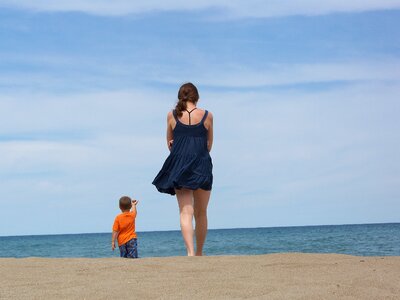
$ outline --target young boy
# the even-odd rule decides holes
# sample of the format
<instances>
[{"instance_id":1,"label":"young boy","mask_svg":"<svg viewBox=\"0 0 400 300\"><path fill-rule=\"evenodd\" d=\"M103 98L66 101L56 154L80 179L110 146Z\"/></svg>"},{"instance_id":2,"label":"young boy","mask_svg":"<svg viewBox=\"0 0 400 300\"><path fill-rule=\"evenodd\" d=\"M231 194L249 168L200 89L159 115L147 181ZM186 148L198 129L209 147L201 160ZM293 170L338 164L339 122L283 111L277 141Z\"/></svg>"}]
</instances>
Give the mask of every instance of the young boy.
<instances>
[{"instance_id":1,"label":"young boy","mask_svg":"<svg viewBox=\"0 0 400 300\"><path fill-rule=\"evenodd\" d=\"M112 238L111 245L113 251L115 248L115 241L117 237L120 251L120 256L127 258L138 258L137 243L137 236L135 230L135 219L137 214L136 207L139 201L133 200L127 196L122 196L119 201L119 206L122 212L122 213L116 216L113 226Z\"/></svg>"}]
</instances>

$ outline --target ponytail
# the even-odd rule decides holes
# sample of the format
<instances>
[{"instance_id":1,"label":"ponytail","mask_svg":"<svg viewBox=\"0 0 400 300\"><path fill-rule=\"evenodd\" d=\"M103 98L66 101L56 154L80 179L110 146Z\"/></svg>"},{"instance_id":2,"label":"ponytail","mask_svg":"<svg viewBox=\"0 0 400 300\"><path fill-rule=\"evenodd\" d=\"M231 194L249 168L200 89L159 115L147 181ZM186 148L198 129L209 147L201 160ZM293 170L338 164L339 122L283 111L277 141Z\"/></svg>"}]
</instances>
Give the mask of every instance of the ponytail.
<instances>
[{"instance_id":1,"label":"ponytail","mask_svg":"<svg viewBox=\"0 0 400 300\"><path fill-rule=\"evenodd\" d=\"M180 87L178 94L178 101L175 108L175 111L178 117L182 117L182 112L186 110L187 108L187 101L194 103L194 104L198 102L199 96L196 86L191 83L186 83Z\"/></svg>"},{"instance_id":2,"label":"ponytail","mask_svg":"<svg viewBox=\"0 0 400 300\"><path fill-rule=\"evenodd\" d=\"M182 99L178 99L178 101L175 108L176 113L178 117L181 117L182 116L182 112L186 110L187 109L187 105L186 101L185 101Z\"/></svg>"}]
</instances>

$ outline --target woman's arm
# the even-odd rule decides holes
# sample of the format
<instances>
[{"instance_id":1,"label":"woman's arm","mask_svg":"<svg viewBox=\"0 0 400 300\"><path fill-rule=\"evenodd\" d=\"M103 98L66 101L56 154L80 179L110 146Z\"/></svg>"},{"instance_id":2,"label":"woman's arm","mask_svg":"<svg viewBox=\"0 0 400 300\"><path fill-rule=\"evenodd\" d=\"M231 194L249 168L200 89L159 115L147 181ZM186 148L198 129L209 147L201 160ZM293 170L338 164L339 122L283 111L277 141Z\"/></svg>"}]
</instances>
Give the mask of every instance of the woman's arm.
<instances>
[{"instance_id":1,"label":"woman's arm","mask_svg":"<svg viewBox=\"0 0 400 300\"><path fill-rule=\"evenodd\" d=\"M208 131L207 142L208 151L210 152L212 148L213 142L213 116L211 112L209 112L205 123L205 127L206 127Z\"/></svg>"},{"instance_id":2,"label":"woman's arm","mask_svg":"<svg viewBox=\"0 0 400 300\"><path fill-rule=\"evenodd\" d=\"M167 116L167 131L166 135L167 141L167 146L169 150L171 150L173 141L173 129L172 127L174 119L172 112L169 112Z\"/></svg>"}]
</instances>

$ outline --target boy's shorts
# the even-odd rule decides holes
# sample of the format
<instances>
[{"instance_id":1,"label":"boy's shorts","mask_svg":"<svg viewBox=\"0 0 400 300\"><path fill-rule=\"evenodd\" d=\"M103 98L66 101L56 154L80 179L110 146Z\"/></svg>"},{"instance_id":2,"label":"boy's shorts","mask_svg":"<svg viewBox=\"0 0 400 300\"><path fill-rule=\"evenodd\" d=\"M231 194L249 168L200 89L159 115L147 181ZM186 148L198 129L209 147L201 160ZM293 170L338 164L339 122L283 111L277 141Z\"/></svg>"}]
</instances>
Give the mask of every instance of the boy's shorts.
<instances>
[{"instance_id":1,"label":"boy's shorts","mask_svg":"<svg viewBox=\"0 0 400 300\"><path fill-rule=\"evenodd\" d=\"M133 238L126 243L120 246L119 245L120 252L120 256L126 258L138 258L137 243L137 239L135 238Z\"/></svg>"}]
</instances>

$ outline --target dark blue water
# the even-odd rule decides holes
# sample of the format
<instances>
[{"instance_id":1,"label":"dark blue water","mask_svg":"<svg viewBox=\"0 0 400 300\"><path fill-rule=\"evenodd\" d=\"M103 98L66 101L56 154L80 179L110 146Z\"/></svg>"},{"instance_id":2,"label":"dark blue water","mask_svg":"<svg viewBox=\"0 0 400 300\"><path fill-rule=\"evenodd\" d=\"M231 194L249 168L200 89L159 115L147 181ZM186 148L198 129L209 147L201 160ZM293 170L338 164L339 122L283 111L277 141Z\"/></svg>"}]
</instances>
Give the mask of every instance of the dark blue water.
<instances>
[{"instance_id":1,"label":"dark blue water","mask_svg":"<svg viewBox=\"0 0 400 300\"><path fill-rule=\"evenodd\" d=\"M390 223L386 224L339 225L323 226L286 227L264 228L228 229L209 230L204 250L206 255L250 255L289 252L320 253L336 253L367 256L400 256L400 223ZM42 257L111 257L119 255L119 250L111 251L111 233L96 233L94 234L44 235L28 236L0 237L0 257L27 257L31 256ZM139 257L180 256L186 254L180 231L164 231L160 232L138 232L138 239Z\"/></svg>"}]
</instances>

